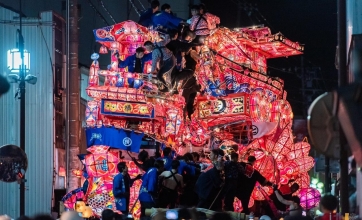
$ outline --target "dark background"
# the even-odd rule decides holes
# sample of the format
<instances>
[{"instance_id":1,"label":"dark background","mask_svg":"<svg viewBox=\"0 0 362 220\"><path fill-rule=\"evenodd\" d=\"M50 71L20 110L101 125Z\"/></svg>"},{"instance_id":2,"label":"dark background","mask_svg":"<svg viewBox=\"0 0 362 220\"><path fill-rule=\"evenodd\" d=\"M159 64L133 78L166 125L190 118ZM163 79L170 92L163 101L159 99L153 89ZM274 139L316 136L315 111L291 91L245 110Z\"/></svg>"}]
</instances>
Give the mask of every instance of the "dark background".
<instances>
[{"instance_id":1,"label":"dark background","mask_svg":"<svg viewBox=\"0 0 362 220\"><path fill-rule=\"evenodd\" d=\"M287 58L268 59L268 74L272 76L277 76L281 78L285 81L285 89L288 93L287 100L291 103L295 117L301 116L305 117L310 103L317 97L324 92L334 90L337 86L337 71L335 67L335 56L337 41L337 0L226 0L203 0L210 12L219 16L221 21L221 26L232 27L236 27L237 23L238 5L239 1L241 8L241 17L240 26L249 26L263 24L271 29L272 34L280 32L290 40L299 42L305 45L305 51L303 57L303 63L300 55ZM302 64L304 67L304 88L302 82ZM306 89L303 96L302 88ZM307 85L308 82L312 83Z\"/></svg>"}]
</instances>

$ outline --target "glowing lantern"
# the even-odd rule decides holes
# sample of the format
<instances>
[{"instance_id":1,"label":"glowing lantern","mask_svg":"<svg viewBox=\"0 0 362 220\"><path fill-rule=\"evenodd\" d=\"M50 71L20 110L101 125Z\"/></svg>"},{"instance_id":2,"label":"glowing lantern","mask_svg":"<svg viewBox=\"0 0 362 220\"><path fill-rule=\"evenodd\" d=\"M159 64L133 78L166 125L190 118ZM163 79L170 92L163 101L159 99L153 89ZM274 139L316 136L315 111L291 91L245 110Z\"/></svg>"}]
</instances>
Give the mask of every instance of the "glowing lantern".
<instances>
[{"instance_id":1,"label":"glowing lantern","mask_svg":"<svg viewBox=\"0 0 362 220\"><path fill-rule=\"evenodd\" d=\"M294 160L294 162L297 166L297 168L296 168L298 172L302 173L304 172L308 172L314 165L314 158L313 158L309 156L306 157L298 158Z\"/></svg>"},{"instance_id":2,"label":"glowing lantern","mask_svg":"<svg viewBox=\"0 0 362 220\"><path fill-rule=\"evenodd\" d=\"M240 200L235 197L233 205L234 205L234 211L237 212L242 212L243 208ZM249 209L250 208L254 206L254 199L252 198L250 198L248 205Z\"/></svg>"},{"instance_id":3,"label":"glowing lantern","mask_svg":"<svg viewBox=\"0 0 362 220\"><path fill-rule=\"evenodd\" d=\"M295 178L295 182L299 184L301 190L302 187L303 188L307 188L309 184L310 180L310 178L309 174L305 172L306 173L301 173L297 176Z\"/></svg>"},{"instance_id":4,"label":"glowing lantern","mask_svg":"<svg viewBox=\"0 0 362 220\"><path fill-rule=\"evenodd\" d=\"M119 162L118 152L108 152L108 146L91 146L93 147L86 149L92 153L93 154L88 154L85 156L85 160L86 168L87 172L90 177L99 177L107 175L114 175L118 173L117 169L117 165Z\"/></svg>"},{"instance_id":5,"label":"glowing lantern","mask_svg":"<svg viewBox=\"0 0 362 220\"><path fill-rule=\"evenodd\" d=\"M303 157L308 156L309 150L310 152L310 147L309 143L305 142L300 142L293 144L291 150L286 155L288 159L289 160L294 160L294 159Z\"/></svg>"},{"instance_id":6,"label":"glowing lantern","mask_svg":"<svg viewBox=\"0 0 362 220\"><path fill-rule=\"evenodd\" d=\"M263 91L256 91L251 94L250 103L250 107L251 115L253 119L253 121L269 121L270 119L270 112L271 106L266 95L265 95Z\"/></svg>"},{"instance_id":7,"label":"glowing lantern","mask_svg":"<svg viewBox=\"0 0 362 220\"><path fill-rule=\"evenodd\" d=\"M93 212L91 207L87 206L85 206L84 211L83 213L82 211L82 217L85 218L91 218L89 217L93 216Z\"/></svg>"},{"instance_id":8,"label":"glowing lantern","mask_svg":"<svg viewBox=\"0 0 362 220\"><path fill-rule=\"evenodd\" d=\"M118 50L119 46L119 43L117 42L112 42L110 48L112 50Z\"/></svg>"},{"instance_id":9,"label":"glowing lantern","mask_svg":"<svg viewBox=\"0 0 362 220\"><path fill-rule=\"evenodd\" d=\"M277 172L278 171L276 166L275 159L271 156L267 156L262 159L255 162L254 168L260 172L265 178L272 182L276 182L276 179L278 175Z\"/></svg>"},{"instance_id":10,"label":"glowing lantern","mask_svg":"<svg viewBox=\"0 0 362 220\"><path fill-rule=\"evenodd\" d=\"M99 53L102 54L107 54L108 52L107 48L103 45L100 47Z\"/></svg>"},{"instance_id":11,"label":"glowing lantern","mask_svg":"<svg viewBox=\"0 0 362 220\"><path fill-rule=\"evenodd\" d=\"M308 210L315 207L319 205L319 203L321 196L320 192L316 189L312 188L305 188L301 189L299 194L300 200L300 204L303 208Z\"/></svg>"},{"instance_id":12,"label":"glowing lantern","mask_svg":"<svg viewBox=\"0 0 362 220\"><path fill-rule=\"evenodd\" d=\"M69 209L74 209L77 202L79 200L83 199L84 194L83 192L83 188L78 188L66 194L62 199L63 202L65 207Z\"/></svg>"},{"instance_id":13,"label":"glowing lantern","mask_svg":"<svg viewBox=\"0 0 362 220\"><path fill-rule=\"evenodd\" d=\"M266 143L266 150L273 155L274 158L278 161L279 161L283 160L285 155L287 155L290 151L292 147L293 143L293 137L292 132L288 127L284 127L281 131L277 132L274 136L270 136Z\"/></svg>"},{"instance_id":14,"label":"glowing lantern","mask_svg":"<svg viewBox=\"0 0 362 220\"><path fill-rule=\"evenodd\" d=\"M259 184L255 184L257 185L255 186L251 196L254 200L264 200L266 199L264 195L265 192L267 195L271 195L273 191L272 189L271 191L271 188L264 186L266 187L262 187L259 189L257 188L261 186Z\"/></svg>"}]
</instances>

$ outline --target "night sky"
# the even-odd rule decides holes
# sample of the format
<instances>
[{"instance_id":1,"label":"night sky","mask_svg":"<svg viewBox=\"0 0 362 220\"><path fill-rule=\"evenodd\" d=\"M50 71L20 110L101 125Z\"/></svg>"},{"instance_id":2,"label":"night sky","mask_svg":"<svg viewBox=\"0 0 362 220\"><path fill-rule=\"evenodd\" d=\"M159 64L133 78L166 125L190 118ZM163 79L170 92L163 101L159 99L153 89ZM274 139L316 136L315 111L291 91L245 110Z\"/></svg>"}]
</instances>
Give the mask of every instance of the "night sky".
<instances>
[{"instance_id":1,"label":"night sky","mask_svg":"<svg viewBox=\"0 0 362 220\"><path fill-rule=\"evenodd\" d=\"M305 44L304 63L304 68L313 67L320 67L319 78L324 80L314 80L312 89L318 88L324 91L318 91L313 95L313 99L323 92L335 89L337 85L337 71L334 64L335 60L335 51L337 43L337 0L277 0L240 0L242 4L241 22L240 26L249 26L263 24L271 28L272 34L280 32L290 40L299 42ZM287 99L291 104L295 115L303 115L303 99L301 89L302 88L300 69L295 72L295 67L301 67L301 55L287 58L280 58L268 60L269 69L268 74L272 76L277 76L285 80L285 88L288 93ZM227 0L219 1L203 0L210 12L219 16L221 20L221 25L228 27L236 27L237 7L237 0ZM308 101L304 106L309 107Z\"/></svg>"}]
</instances>

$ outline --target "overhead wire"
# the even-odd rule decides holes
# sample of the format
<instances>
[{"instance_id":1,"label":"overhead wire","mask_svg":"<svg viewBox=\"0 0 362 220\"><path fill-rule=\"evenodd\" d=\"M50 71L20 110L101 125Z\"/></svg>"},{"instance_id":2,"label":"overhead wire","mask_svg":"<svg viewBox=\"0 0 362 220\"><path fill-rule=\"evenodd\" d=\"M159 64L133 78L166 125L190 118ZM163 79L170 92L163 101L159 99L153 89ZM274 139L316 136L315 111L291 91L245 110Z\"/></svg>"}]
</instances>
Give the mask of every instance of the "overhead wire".
<instances>
[{"instance_id":1,"label":"overhead wire","mask_svg":"<svg viewBox=\"0 0 362 220\"><path fill-rule=\"evenodd\" d=\"M147 10L146 9L140 0L138 0L139 3L143 9L143 10Z\"/></svg>"},{"instance_id":2,"label":"overhead wire","mask_svg":"<svg viewBox=\"0 0 362 220\"><path fill-rule=\"evenodd\" d=\"M104 21L107 26L111 26L110 25L105 18L99 11L96 7L92 2L91 0L88 0L88 2L93 9L100 18Z\"/></svg>"},{"instance_id":3,"label":"overhead wire","mask_svg":"<svg viewBox=\"0 0 362 220\"><path fill-rule=\"evenodd\" d=\"M131 5L134 9L136 13L140 16L141 16L140 11L135 5L134 2L134 0L130 0L128 1L132 4ZM130 14L130 8L128 8L128 18Z\"/></svg>"},{"instance_id":4,"label":"overhead wire","mask_svg":"<svg viewBox=\"0 0 362 220\"><path fill-rule=\"evenodd\" d=\"M95 43L94 39L91 44L90 50L89 54L92 54L92 49L94 54L95 50L95 45L94 41ZM94 10L93 20L93 24L92 28L95 28L96 20L96 15L95 17L96 12ZM93 38L96 38L94 36L93 34Z\"/></svg>"},{"instance_id":5,"label":"overhead wire","mask_svg":"<svg viewBox=\"0 0 362 220\"><path fill-rule=\"evenodd\" d=\"M115 25L116 23L116 22L112 15L111 14L107 9L104 4L102 0L100 0L98 1L102 4L101 5L106 12L112 20L114 23Z\"/></svg>"}]
</instances>

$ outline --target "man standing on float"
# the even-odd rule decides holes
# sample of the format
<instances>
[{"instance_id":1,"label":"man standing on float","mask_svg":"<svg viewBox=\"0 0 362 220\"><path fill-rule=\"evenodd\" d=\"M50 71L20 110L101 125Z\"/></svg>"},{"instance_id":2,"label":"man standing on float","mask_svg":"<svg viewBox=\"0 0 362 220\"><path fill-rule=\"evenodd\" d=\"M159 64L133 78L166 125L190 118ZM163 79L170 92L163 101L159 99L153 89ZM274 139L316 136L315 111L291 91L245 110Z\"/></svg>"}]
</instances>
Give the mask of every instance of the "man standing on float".
<instances>
[{"instance_id":1,"label":"man standing on float","mask_svg":"<svg viewBox=\"0 0 362 220\"><path fill-rule=\"evenodd\" d=\"M154 45L151 41L147 41L143 44L148 52L152 52L152 66L151 73L157 75L157 77L161 84L159 90L162 92L167 92L171 82L171 74L176 64L176 59L172 52L165 46L170 40L168 35L167 34L165 38L163 41L157 42ZM168 82L167 83L164 77L166 78ZM156 67L158 66L159 68Z\"/></svg>"},{"instance_id":2,"label":"man standing on float","mask_svg":"<svg viewBox=\"0 0 362 220\"><path fill-rule=\"evenodd\" d=\"M266 185L270 186L274 185L270 182L264 177L256 170L255 170L253 166L254 166L256 159L253 155L248 157L248 163L240 162L241 165L244 169L244 175L241 175L241 178L239 178L239 184L238 182L239 189L241 189L237 194L238 199L241 201L243 209L243 213L248 214L250 213L248 206L251 195L257 181L260 185L264 186Z\"/></svg>"}]
</instances>

